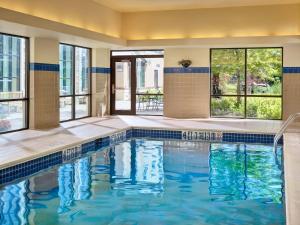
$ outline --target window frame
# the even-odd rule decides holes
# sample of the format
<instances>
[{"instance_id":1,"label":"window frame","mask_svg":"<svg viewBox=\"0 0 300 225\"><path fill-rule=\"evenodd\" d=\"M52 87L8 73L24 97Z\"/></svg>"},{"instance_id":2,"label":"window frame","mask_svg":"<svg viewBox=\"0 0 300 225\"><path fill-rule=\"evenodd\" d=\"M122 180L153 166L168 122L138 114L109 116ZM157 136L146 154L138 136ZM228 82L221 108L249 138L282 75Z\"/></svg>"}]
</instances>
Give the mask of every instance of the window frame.
<instances>
[{"instance_id":1,"label":"window frame","mask_svg":"<svg viewBox=\"0 0 300 225\"><path fill-rule=\"evenodd\" d=\"M25 49L24 54L25 58L24 62L25 70L25 74L24 78L25 86L24 84L25 90L25 96L22 98L4 99L0 99L0 103L5 102L23 102L24 104L24 124L25 126L23 128L5 131L0 131L0 135L15 132L29 129L29 121L30 115L29 117L30 101L30 89L30 81L29 77L30 71L29 61L30 57L30 46L29 37L18 35L8 33L0 32L0 35L5 35L24 39L25 43Z\"/></svg>"},{"instance_id":2,"label":"window frame","mask_svg":"<svg viewBox=\"0 0 300 225\"><path fill-rule=\"evenodd\" d=\"M210 94L210 106L209 104L210 112L210 117L213 118L217 118L238 119L259 120L271 120L278 121L283 119L283 89L284 85L283 68L284 52L283 47L238 47L234 48L210 48L210 73L209 77L210 81L210 88L209 86ZM247 53L248 53L247 49L280 49L281 51L281 94L279 95L260 95L256 94L252 95L248 94L247 87L248 87L247 64L248 57ZM233 95L229 94L219 95L214 95L212 92L212 59L212 54L213 50L239 50L237 49L244 50L245 52L245 59L244 63L245 75L245 87L244 94L238 95L237 94ZM281 114L280 118L276 119L257 118L247 117L247 98L260 98L258 97L263 98L261 97L270 98L277 98L281 100ZM217 116L213 116L212 111L212 99L215 97L240 97L244 98L244 113L242 117L235 117Z\"/></svg>"},{"instance_id":3,"label":"window frame","mask_svg":"<svg viewBox=\"0 0 300 225\"><path fill-rule=\"evenodd\" d=\"M110 51L111 57L120 57L124 56L133 57L139 58L139 56L143 56L141 57L148 56L154 56L153 58L155 58L155 56L163 56L165 55L165 50L163 49L134 49L126 50L119 49L115 50L112 50ZM134 53L135 52L140 53L138 54L132 54L130 53ZM155 54L150 54L148 53L152 52ZM113 54L115 53L120 53L118 54ZM127 53L128 53L130 54L126 54Z\"/></svg>"},{"instance_id":4,"label":"window frame","mask_svg":"<svg viewBox=\"0 0 300 225\"><path fill-rule=\"evenodd\" d=\"M71 111L71 119L63 120L60 119L60 123L62 123L70 121L78 120L86 118L91 117L92 109L92 73L91 68L92 64L91 59L92 61L92 49L87 47L76 45L61 42L60 44L59 42L59 46L63 45L72 47L72 60L73 58L72 67L72 79L71 77L72 85L72 94L66 95L61 95L60 93L59 99L59 104L60 102L60 98L65 98L70 97L71 99L72 104ZM89 85L89 90L87 94L76 94L76 90L75 92L76 86L76 78L75 74L76 68L75 60L76 52L76 48L80 48L87 49L89 52L89 63L88 67ZM89 106L88 107L88 115L83 117L76 118L76 97L88 97L88 102ZM60 87L60 82L59 84L59 89ZM59 58L60 60L60 56L59 54ZM59 105L59 109L60 108L60 104Z\"/></svg>"}]
</instances>

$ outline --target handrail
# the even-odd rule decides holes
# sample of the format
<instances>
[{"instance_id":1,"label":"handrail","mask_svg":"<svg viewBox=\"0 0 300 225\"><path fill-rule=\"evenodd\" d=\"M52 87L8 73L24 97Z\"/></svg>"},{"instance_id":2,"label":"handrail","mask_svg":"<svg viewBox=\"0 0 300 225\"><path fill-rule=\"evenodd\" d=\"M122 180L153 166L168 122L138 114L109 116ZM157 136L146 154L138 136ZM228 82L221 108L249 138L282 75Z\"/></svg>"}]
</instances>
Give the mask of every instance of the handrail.
<instances>
[{"instance_id":1,"label":"handrail","mask_svg":"<svg viewBox=\"0 0 300 225\"><path fill-rule=\"evenodd\" d=\"M275 135L274 140L274 144L273 151L276 152L279 139L280 139L287 128L290 124L291 123L297 118L300 117L300 113L296 113L289 116L289 117L284 123L281 127L277 134Z\"/></svg>"}]
</instances>

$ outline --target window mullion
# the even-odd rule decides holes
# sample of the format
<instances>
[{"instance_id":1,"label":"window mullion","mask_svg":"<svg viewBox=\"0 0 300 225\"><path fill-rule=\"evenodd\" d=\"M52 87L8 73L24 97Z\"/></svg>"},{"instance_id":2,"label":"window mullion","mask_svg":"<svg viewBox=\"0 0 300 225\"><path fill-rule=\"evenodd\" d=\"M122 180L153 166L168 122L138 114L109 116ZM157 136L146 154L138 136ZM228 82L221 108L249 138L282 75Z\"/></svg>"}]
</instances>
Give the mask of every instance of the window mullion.
<instances>
[{"instance_id":1,"label":"window mullion","mask_svg":"<svg viewBox=\"0 0 300 225\"><path fill-rule=\"evenodd\" d=\"M76 67L75 60L75 55L76 47L72 46L72 55L73 59L72 68L72 90L73 88L72 93L72 119L74 120L76 117L76 108L75 103L76 105L75 96L75 80L76 82L75 77L76 77L75 74L75 65Z\"/></svg>"},{"instance_id":2,"label":"window mullion","mask_svg":"<svg viewBox=\"0 0 300 225\"><path fill-rule=\"evenodd\" d=\"M247 56L248 58L247 53L247 48L245 48L245 69L244 73L245 77L244 81L245 79L245 83L244 96L245 94L244 101L244 118L247 118L247 100L248 90L247 85L248 81L247 83L248 79L247 81L248 78L247 73Z\"/></svg>"}]
</instances>

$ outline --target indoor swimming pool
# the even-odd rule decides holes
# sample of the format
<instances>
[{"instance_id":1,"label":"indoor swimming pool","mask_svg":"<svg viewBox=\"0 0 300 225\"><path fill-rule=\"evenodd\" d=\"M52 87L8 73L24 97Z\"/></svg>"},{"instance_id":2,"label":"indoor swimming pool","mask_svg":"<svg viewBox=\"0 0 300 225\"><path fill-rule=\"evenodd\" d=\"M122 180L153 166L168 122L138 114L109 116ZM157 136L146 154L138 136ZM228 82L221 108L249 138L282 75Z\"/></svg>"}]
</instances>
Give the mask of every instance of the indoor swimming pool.
<instances>
[{"instance_id":1,"label":"indoor swimming pool","mask_svg":"<svg viewBox=\"0 0 300 225\"><path fill-rule=\"evenodd\" d=\"M6 225L17 224L125 224L181 224L222 225L226 224L253 225L274 225L285 224L283 168L280 149L276 158L270 145L231 143L188 142L188 141L133 138L106 148L85 154L80 157L22 179L1 188L0 193L0 224Z\"/></svg>"}]
</instances>

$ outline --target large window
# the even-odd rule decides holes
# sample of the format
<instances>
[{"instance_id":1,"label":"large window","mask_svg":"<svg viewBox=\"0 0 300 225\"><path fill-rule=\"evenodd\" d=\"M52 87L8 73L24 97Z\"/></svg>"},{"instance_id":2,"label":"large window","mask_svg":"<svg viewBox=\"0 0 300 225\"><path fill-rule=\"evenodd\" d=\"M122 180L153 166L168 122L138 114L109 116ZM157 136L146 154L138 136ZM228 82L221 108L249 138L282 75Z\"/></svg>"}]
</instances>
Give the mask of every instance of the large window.
<instances>
[{"instance_id":1,"label":"large window","mask_svg":"<svg viewBox=\"0 0 300 225\"><path fill-rule=\"evenodd\" d=\"M8 35L4 34L0 34L0 133L3 133L28 128L28 105L27 82L27 46L28 40L25 38Z\"/></svg>"},{"instance_id":2,"label":"large window","mask_svg":"<svg viewBox=\"0 0 300 225\"><path fill-rule=\"evenodd\" d=\"M241 48L239 49L211 49L211 117L257 118L258 119L282 119L282 48Z\"/></svg>"},{"instance_id":3,"label":"large window","mask_svg":"<svg viewBox=\"0 0 300 225\"><path fill-rule=\"evenodd\" d=\"M73 120L90 116L90 105L91 98L90 93L90 49L69 45L64 44L60 44L60 120L63 121Z\"/></svg>"}]
</instances>

